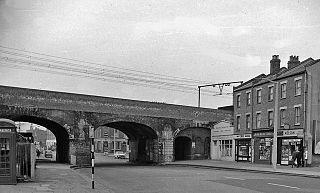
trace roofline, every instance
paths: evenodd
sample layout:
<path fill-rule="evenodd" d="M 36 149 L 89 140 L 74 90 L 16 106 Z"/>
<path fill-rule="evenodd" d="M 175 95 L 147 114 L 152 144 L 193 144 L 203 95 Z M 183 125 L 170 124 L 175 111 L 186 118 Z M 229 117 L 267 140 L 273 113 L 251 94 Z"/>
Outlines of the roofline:
<path fill-rule="evenodd" d="M 234 92 L 240 91 L 248 89 L 248 87 L 243 87 L 247 84 L 251 82 L 255 79 L 262 78 L 258 76 L 262 76 L 265 75 L 263 78 L 268 77 L 274 75 L 276 76 L 273 80 L 272 78 L 271 80 L 277 81 L 293 76 L 300 74 L 302 74 L 306 72 L 306 69 L 303 70 L 303 71 L 292 74 L 286 75 L 288 76 L 278 77 L 282 74 L 279 74 L 279 76 L 277 76 L 276 77 L 277 73 L 269 74 L 268 75 L 262 74 L 259 75 L 249 80 L 242 84 L 237 87 L 234 87 Z M 307 60 L 313 60 L 311 63 L 307 64 L 305 64 L 304 68 L 308 67 L 306 66 L 311 66 L 315 64 L 320 61 L 320 59 L 315 60 L 314 59 L 310 57 L 299 63 L 301 64 L 307 62 L 309 61 Z M 254 84 L 253 82 L 252 88 L 255 87 L 263 85 L 267 83 L 271 83 L 266 80 L 266 82 L 262 81 L 261 82 L 257 82 L 257 84 Z M 297 67 L 301 65 L 299 65 L 291 69 L 287 69 L 287 71 L 285 72 L 291 71 L 291 70 L 296 68 Z M 283 67 L 279 70 L 286 68 L 287 67 Z M 242 87 L 244 88 L 241 88 Z"/>

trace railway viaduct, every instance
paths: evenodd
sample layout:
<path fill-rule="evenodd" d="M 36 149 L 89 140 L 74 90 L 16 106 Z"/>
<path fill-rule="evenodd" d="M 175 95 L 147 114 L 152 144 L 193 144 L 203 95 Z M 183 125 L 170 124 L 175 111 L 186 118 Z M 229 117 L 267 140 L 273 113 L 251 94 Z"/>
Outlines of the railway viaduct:
<path fill-rule="evenodd" d="M 221 120 L 227 120 L 232 118 L 231 111 L 158 103 L 87 95 L 32 89 L 4 86 L 0 86 L 0 118 L 5 118 L 10 119 L 16 122 L 20 121 L 37 124 L 47 128 L 56 136 L 57 144 L 57 162 L 68 163 L 80 166 L 91 165 L 90 154 L 90 150 L 89 127 L 97 128 L 100 126 L 106 126 L 120 130 L 128 136 L 129 140 L 130 151 L 129 158 L 131 162 L 137 162 L 141 161 L 161 163 L 162 162 L 170 162 L 179 159 L 199 159 L 208 158 L 210 154 L 210 127 Z"/>

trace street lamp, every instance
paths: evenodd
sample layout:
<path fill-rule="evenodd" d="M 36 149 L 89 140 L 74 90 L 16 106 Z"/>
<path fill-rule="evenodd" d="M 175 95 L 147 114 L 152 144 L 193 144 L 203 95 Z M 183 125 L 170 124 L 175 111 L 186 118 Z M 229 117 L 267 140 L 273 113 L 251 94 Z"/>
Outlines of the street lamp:
<path fill-rule="evenodd" d="M 273 170 L 276 170 L 277 162 L 277 139 L 278 125 L 278 121 L 279 103 L 279 93 L 278 89 L 279 83 L 275 81 L 271 80 L 267 78 L 260 78 L 275 84 L 275 97 L 274 114 L 274 126 L 273 143 L 272 156 L 272 160 Z"/>

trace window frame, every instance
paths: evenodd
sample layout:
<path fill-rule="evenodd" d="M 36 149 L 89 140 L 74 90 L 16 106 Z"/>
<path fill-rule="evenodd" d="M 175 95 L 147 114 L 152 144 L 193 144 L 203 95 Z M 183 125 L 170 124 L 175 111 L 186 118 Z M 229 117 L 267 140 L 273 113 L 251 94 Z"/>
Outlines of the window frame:
<path fill-rule="evenodd" d="M 286 122 L 287 107 L 281 107 L 279 113 L 280 118 L 279 116 L 280 119 L 280 126 L 284 126 Z"/>
<path fill-rule="evenodd" d="M 256 113 L 256 127 L 257 129 L 261 128 L 261 111 L 257 112 Z"/>
<path fill-rule="evenodd" d="M 257 104 L 261 104 L 262 102 L 262 88 L 258 88 L 256 91 L 257 97 Z"/>
<path fill-rule="evenodd" d="M 295 96 L 301 96 L 302 92 L 302 77 L 298 77 L 294 79 L 295 81 Z M 301 84 L 298 84 L 299 83 Z"/>
<path fill-rule="evenodd" d="M 236 102 L 237 108 L 240 108 L 241 106 L 241 94 L 237 94 L 236 98 Z"/>
<path fill-rule="evenodd" d="M 246 98 L 247 106 L 250 106 L 251 104 L 251 91 L 247 91 L 246 94 Z"/>
<path fill-rule="evenodd" d="M 286 98 L 287 94 L 287 81 L 283 81 L 285 82 L 281 82 L 280 85 L 280 95 L 281 99 L 286 99 L 287 97 Z"/>
<path fill-rule="evenodd" d="M 295 116 L 294 121 L 294 125 L 301 125 L 301 109 L 302 105 L 300 104 L 298 105 L 294 105 L 294 109 L 295 113 L 294 118 Z M 297 115 L 297 110 L 299 110 L 299 112 Z"/>
<path fill-rule="evenodd" d="M 269 85 L 268 88 L 268 101 L 273 101 L 274 99 L 274 85 Z"/>
<path fill-rule="evenodd" d="M 241 115 L 236 115 L 236 122 L 237 120 L 236 130 L 238 130 L 239 131 L 241 127 L 240 123 Z"/>
<path fill-rule="evenodd" d="M 269 109 L 268 112 L 268 127 L 270 127 L 274 126 L 274 110 L 273 109 Z M 272 115 L 272 116 L 269 115 L 273 114 Z"/>
<path fill-rule="evenodd" d="M 252 114 L 248 113 L 246 115 L 246 130 L 250 131 L 251 127 L 251 119 L 250 121 L 251 117 L 251 115 Z"/>

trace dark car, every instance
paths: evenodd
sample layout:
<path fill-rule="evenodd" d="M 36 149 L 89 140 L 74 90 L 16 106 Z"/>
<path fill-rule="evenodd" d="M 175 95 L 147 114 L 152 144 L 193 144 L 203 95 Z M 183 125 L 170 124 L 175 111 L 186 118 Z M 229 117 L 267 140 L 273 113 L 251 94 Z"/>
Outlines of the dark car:
<path fill-rule="evenodd" d="M 47 158 L 52 158 L 53 156 L 52 151 L 50 150 L 46 150 L 44 155 L 46 159 Z"/>

